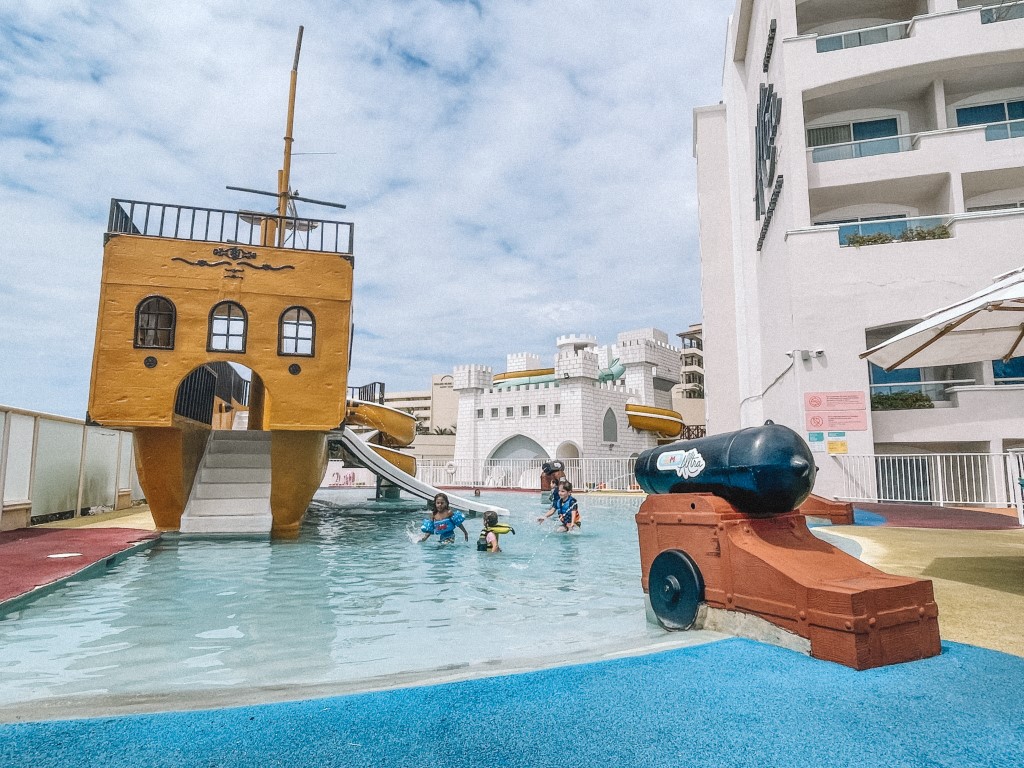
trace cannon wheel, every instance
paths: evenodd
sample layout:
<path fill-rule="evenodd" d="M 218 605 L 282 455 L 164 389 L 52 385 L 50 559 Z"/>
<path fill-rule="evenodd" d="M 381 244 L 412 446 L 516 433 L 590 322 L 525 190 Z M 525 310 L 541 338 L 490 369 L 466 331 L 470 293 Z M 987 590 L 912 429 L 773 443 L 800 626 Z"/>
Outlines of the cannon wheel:
<path fill-rule="evenodd" d="M 668 630 L 688 630 L 694 625 L 699 604 L 704 601 L 704 582 L 699 569 L 692 559 L 684 551 L 672 549 L 663 551 L 654 559 L 649 572 L 648 584 L 651 606 L 660 624 Z"/>

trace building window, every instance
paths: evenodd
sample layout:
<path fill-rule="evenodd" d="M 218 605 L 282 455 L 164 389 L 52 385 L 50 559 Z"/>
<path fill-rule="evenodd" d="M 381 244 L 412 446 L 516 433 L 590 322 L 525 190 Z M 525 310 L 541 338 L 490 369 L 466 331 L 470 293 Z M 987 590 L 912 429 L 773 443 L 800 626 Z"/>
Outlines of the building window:
<path fill-rule="evenodd" d="M 1012 380 L 1012 383 L 1024 383 L 1024 355 L 1012 358 L 1006 362 L 999 360 L 992 361 L 995 384 L 1007 383 L 1006 380 Z"/>
<path fill-rule="evenodd" d="M 482 419 L 484 415 L 484 410 L 482 409 L 477 409 L 476 412 L 476 418 L 478 419 Z"/>
<path fill-rule="evenodd" d="M 889 118 L 848 123 L 807 129 L 807 146 L 812 149 L 812 162 L 820 162 L 861 157 L 905 151 L 911 148 L 908 142 L 902 142 L 898 137 L 898 120 L 894 117 Z"/>
<path fill-rule="evenodd" d="M 279 355 L 314 356 L 315 324 L 313 316 L 309 311 L 302 307 L 291 307 L 283 312 L 280 318 L 279 331 Z"/>
<path fill-rule="evenodd" d="M 245 310 L 238 303 L 227 301 L 216 305 L 210 314 L 208 345 L 208 351 L 244 352 L 246 345 L 246 334 L 247 316 Z"/>
<path fill-rule="evenodd" d="M 514 414 L 514 408 L 512 407 L 506 407 L 506 418 L 513 418 Z"/>
<path fill-rule="evenodd" d="M 560 404 L 555 404 L 554 407 L 554 415 L 560 415 Z"/>
<path fill-rule="evenodd" d="M 603 422 L 603 442 L 613 443 L 618 440 L 617 433 L 617 420 L 613 411 L 610 407 L 605 414 Z"/>
<path fill-rule="evenodd" d="M 985 137 L 987 141 L 997 140 L 1024 136 L 1024 100 L 1002 102 L 978 105 L 956 109 L 957 126 L 986 125 Z"/>
<path fill-rule="evenodd" d="M 530 407 L 529 405 L 525 405 L 521 407 L 521 416 L 525 417 L 529 417 L 530 415 Z"/>
<path fill-rule="evenodd" d="M 490 415 L 491 419 L 495 419 L 499 417 L 499 409 L 497 408 L 491 408 Z"/>
<path fill-rule="evenodd" d="M 175 307 L 168 299 L 158 296 L 153 296 L 145 299 L 138 304 L 136 310 L 135 337 L 134 347 L 139 348 L 168 349 L 174 349 L 175 313 Z"/>
<path fill-rule="evenodd" d="M 546 414 L 546 405 L 542 404 L 540 404 L 537 408 L 537 415 L 540 416 L 545 416 Z"/>

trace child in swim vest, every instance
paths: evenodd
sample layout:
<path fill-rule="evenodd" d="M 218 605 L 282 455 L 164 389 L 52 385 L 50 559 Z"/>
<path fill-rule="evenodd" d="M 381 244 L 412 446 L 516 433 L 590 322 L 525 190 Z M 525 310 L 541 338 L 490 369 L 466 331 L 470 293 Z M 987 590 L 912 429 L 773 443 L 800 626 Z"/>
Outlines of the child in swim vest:
<path fill-rule="evenodd" d="M 484 513 L 483 520 L 484 526 L 478 539 L 477 546 L 477 551 L 484 551 L 494 553 L 501 552 L 499 537 L 500 534 L 509 533 L 515 534 L 514 530 L 511 526 L 499 523 L 497 512 L 490 510 Z"/>
<path fill-rule="evenodd" d="M 439 537 L 439 544 L 453 544 L 455 540 L 455 528 L 459 529 L 464 533 L 465 539 L 468 543 L 468 532 L 463 525 L 464 517 L 461 512 L 451 510 L 448 497 L 443 493 L 438 493 L 433 500 L 431 517 L 425 520 L 420 528 L 423 535 L 418 541 L 423 542 L 436 533 Z"/>
<path fill-rule="evenodd" d="M 567 480 L 563 480 L 558 487 L 558 497 L 553 503 L 551 509 L 544 515 L 537 518 L 538 523 L 542 523 L 553 515 L 557 515 L 560 526 L 559 531 L 568 531 L 581 526 L 577 500 L 571 494 L 573 485 Z"/>

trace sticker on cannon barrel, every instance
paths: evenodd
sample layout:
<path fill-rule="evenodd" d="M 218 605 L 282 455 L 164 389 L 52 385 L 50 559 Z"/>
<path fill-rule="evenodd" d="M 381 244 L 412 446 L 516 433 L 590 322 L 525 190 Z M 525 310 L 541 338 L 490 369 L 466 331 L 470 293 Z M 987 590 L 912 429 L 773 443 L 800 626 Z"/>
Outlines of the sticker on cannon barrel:
<path fill-rule="evenodd" d="M 656 466 L 658 470 L 669 471 L 675 471 L 679 477 L 692 478 L 698 476 L 704 469 L 707 463 L 696 449 L 690 449 L 685 451 L 669 451 L 658 455 Z"/>

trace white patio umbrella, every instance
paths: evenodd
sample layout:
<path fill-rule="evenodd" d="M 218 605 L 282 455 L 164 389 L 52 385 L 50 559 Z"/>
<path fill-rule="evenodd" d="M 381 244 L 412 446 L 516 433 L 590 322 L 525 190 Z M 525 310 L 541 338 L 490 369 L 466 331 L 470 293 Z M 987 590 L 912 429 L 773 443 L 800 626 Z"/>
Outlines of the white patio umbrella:
<path fill-rule="evenodd" d="M 996 278 L 992 285 L 959 302 L 931 313 L 921 322 L 859 355 L 889 371 L 902 367 L 925 367 L 1000 359 L 1004 362 L 1017 355 L 1024 355 L 1024 266 Z"/>

